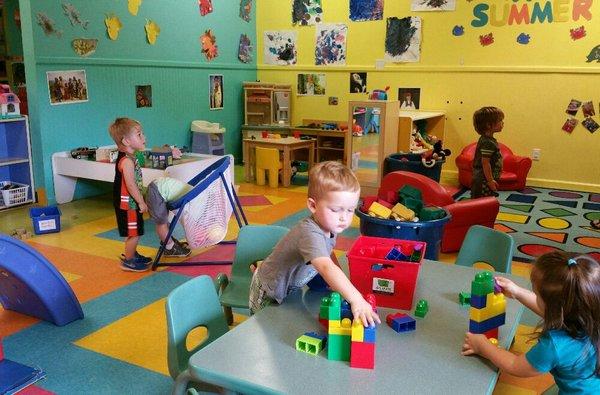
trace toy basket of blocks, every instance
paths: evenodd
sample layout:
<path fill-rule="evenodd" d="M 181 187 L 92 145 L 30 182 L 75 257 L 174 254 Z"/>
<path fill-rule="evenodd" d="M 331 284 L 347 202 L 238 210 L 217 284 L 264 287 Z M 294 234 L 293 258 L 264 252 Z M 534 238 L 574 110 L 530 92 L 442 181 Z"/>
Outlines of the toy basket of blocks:
<path fill-rule="evenodd" d="M 391 172 L 401 170 L 421 174 L 438 182 L 440 181 L 442 166 L 445 162 L 443 158 L 428 160 L 424 160 L 422 154 L 395 153 L 388 156 L 384 159 L 383 176 Z"/>
<path fill-rule="evenodd" d="M 360 231 L 361 235 L 395 239 L 422 241 L 427 244 L 427 250 L 424 257 L 431 260 L 438 260 L 444 228 L 451 217 L 448 211 L 439 207 L 424 207 L 421 191 L 409 185 L 404 185 L 391 201 L 386 201 L 376 196 L 368 196 L 364 198 L 361 205 L 355 210 L 360 222 Z"/>
<path fill-rule="evenodd" d="M 25 203 L 28 201 L 28 195 L 29 185 L 15 182 L 7 181 L 0 181 L 0 207 L 4 206 L 7 207 Z"/>

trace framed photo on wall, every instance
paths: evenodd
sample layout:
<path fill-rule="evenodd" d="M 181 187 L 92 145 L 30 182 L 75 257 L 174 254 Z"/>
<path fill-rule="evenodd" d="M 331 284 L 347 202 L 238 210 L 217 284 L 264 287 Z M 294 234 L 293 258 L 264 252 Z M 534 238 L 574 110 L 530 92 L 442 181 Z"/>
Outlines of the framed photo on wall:
<path fill-rule="evenodd" d="M 84 102 L 88 102 L 88 91 L 85 70 L 70 70 L 68 71 L 50 71 L 46 72 L 47 76 L 47 83 L 49 91 L 50 104 L 53 105 L 70 104 Z"/>
<path fill-rule="evenodd" d="M 414 110 L 419 109 L 420 99 L 420 88 L 398 88 L 398 99 L 401 104 L 400 108 L 407 110 Z"/>
<path fill-rule="evenodd" d="M 224 98 L 223 95 L 223 75 L 209 75 L 209 96 L 210 110 L 219 110 L 223 109 Z"/>

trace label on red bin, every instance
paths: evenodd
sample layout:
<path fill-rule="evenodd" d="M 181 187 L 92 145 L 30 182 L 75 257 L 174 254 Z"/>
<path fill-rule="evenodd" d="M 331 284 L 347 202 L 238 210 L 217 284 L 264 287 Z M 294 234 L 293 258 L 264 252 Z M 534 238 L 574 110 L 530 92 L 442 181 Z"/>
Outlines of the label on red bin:
<path fill-rule="evenodd" d="M 58 229 L 57 228 L 55 219 L 49 219 L 47 220 L 39 220 L 37 223 L 40 231 L 45 231 Z"/>
<path fill-rule="evenodd" d="M 375 277 L 373 277 L 372 282 L 372 289 L 375 293 L 388 294 L 393 295 L 394 293 L 394 284 L 395 284 L 394 280 Z"/>

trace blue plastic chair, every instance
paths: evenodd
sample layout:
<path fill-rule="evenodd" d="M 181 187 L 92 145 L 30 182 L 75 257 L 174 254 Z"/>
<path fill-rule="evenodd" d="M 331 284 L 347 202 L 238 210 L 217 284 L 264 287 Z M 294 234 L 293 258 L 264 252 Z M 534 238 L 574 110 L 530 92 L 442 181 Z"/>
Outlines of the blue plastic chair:
<path fill-rule="evenodd" d="M 459 252 L 456 261 L 456 265 L 465 266 L 472 266 L 476 263 L 481 262 L 491 265 L 497 272 L 509 273 L 511 270 L 514 242 L 513 238 L 506 233 L 490 228 L 479 225 L 474 225 L 469 228 Z"/>
<path fill-rule="evenodd" d="M 205 383 L 196 382 L 188 370 L 188 360 L 197 351 L 209 344 L 228 331 L 228 327 L 225 321 L 213 281 L 209 276 L 204 275 L 195 278 L 177 287 L 168 295 L 166 303 L 167 328 L 168 332 L 168 366 L 170 375 L 175 381 L 172 394 L 185 394 L 189 383 L 194 380 L 193 388 L 211 392 L 220 392 L 221 388 Z M 191 350 L 187 350 L 186 341 L 189 334 L 194 328 L 205 327 L 209 336 L 201 343 Z"/>
<path fill-rule="evenodd" d="M 222 273 L 218 274 L 216 281 L 219 291 L 221 304 L 223 307 L 227 322 L 230 326 L 233 321 L 232 307 L 249 309 L 249 292 L 252 275 L 250 265 L 258 261 L 263 260 L 271 253 L 274 247 L 279 241 L 289 230 L 285 227 L 270 225 L 246 225 L 240 229 L 237 241 L 235 256 L 231 269 L 231 278 L 228 278 L 226 274 Z"/>

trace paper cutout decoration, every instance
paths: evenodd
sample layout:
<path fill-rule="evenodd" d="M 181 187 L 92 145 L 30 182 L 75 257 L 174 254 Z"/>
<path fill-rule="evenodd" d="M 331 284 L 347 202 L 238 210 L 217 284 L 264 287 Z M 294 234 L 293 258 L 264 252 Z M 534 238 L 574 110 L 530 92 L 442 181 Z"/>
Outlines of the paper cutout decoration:
<path fill-rule="evenodd" d="M 578 123 L 577 119 L 573 118 L 568 118 L 563 125 L 562 130 L 567 132 L 570 133 L 572 132 Z"/>
<path fill-rule="evenodd" d="M 575 99 L 571 99 L 571 100 L 566 110 L 566 113 L 573 116 L 577 114 L 577 112 L 582 104 L 581 101 Z"/>
<path fill-rule="evenodd" d="M 321 0 L 294 0 L 292 7 L 292 24 L 297 24 L 298 23 L 302 25 L 313 25 L 322 21 L 322 11 Z"/>
<path fill-rule="evenodd" d="M 530 40 L 530 35 L 525 33 L 520 33 L 516 40 L 519 44 L 525 45 L 529 44 Z"/>
<path fill-rule="evenodd" d="M 572 40 L 577 40 L 582 38 L 586 36 L 586 34 L 585 27 L 583 26 L 578 27 L 580 28 L 570 29 L 570 36 Z"/>
<path fill-rule="evenodd" d="M 296 45 L 297 39 L 297 32 L 284 30 L 282 31 L 265 31 L 263 40 L 264 44 L 264 63 L 274 65 L 285 65 L 296 64 L 297 60 L 297 49 Z"/>
<path fill-rule="evenodd" d="M 298 74 L 297 94 L 300 95 L 312 96 L 313 95 L 325 95 L 326 82 L 326 78 L 325 74 Z"/>
<path fill-rule="evenodd" d="M 367 72 L 356 72 L 354 73 L 350 73 L 350 93 L 367 93 Z"/>
<path fill-rule="evenodd" d="M 208 61 L 210 61 L 218 56 L 218 47 L 216 44 L 216 38 L 209 28 L 200 38 L 200 40 L 202 51 Z"/>
<path fill-rule="evenodd" d="M 455 25 L 452 31 L 452 34 L 455 36 L 462 36 L 464 33 L 464 26 L 460 25 Z"/>
<path fill-rule="evenodd" d="M 240 0 L 240 7 L 239 14 L 240 18 L 247 22 L 250 22 L 251 17 L 252 1 L 253 0 Z"/>
<path fill-rule="evenodd" d="M 316 38 L 315 61 L 315 65 L 344 65 L 346 60 L 346 40 L 348 28 L 343 24 L 319 24 L 316 29 Z"/>
<path fill-rule="evenodd" d="M 590 133 L 594 133 L 600 126 L 595 120 L 590 117 L 586 117 L 582 122 L 582 124 Z"/>
<path fill-rule="evenodd" d="M 89 21 L 84 21 L 82 20 L 79 12 L 72 4 L 68 3 L 62 3 L 63 12 L 69 20 L 72 26 L 79 25 L 84 29 L 87 29 Z"/>
<path fill-rule="evenodd" d="M 595 60 L 595 61 L 600 62 L 600 45 L 598 45 L 594 47 L 587 56 L 587 58 L 586 62 L 591 62 Z"/>
<path fill-rule="evenodd" d="M 454 11 L 456 7 L 456 0 L 412 0 L 411 11 Z"/>
<path fill-rule="evenodd" d="M 479 38 L 480 44 L 483 46 L 488 46 L 494 43 L 494 38 L 493 33 L 489 33 L 485 35 L 480 35 Z"/>
<path fill-rule="evenodd" d="M 387 19 L 386 37 L 385 46 L 385 59 L 394 62 L 418 62 L 420 58 L 421 28 L 421 17 L 410 17 L 400 18 L 392 17 Z"/>
<path fill-rule="evenodd" d="M 149 44 L 154 45 L 158 36 L 160 35 L 161 30 L 159 26 L 155 22 L 151 20 L 147 20 L 145 25 L 145 29 L 147 38 Z"/>
<path fill-rule="evenodd" d="M 37 24 L 41 26 L 46 36 L 54 35 L 59 38 L 62 36 L 62 31 L 57 29 L 55 24 L 53 20 L 43 13 L 36 13 Z"/>
<path fill-rule="evenodd" d="M 139 10 L 139 6 L 140 7 L 143 0 L 128 0 L 128 10 L 132 16 L 133 15 L 136 16 Z"/>
<path fill-rule="evenodd" d="M 586 117 L 590 117 L 595 115 L 595 111 L 593 101 L 583 102 L 581 109 L 582 107 L 583 116 Z"/>
<path fill-rule="evenodd" d="M 239 42 L 238 57 L 239 60 L 244 63 L 250 63 L 252 60 L 252 47 L 250 39 L 246 34 L 241 34 Z"/>
<path fill-rule="evenodd" d="M 383 16 L 384 0 L 350 0 L 350 16 L 349 16 L 352 21 L 363 21 L 382 20 Z"/>
<path fill-rule="evenodd" d="M 107 14 L 107 17 L 105 19 L 105 24 L 107 28 L 107 33 L 110 39 L 113 40 L 117 40 L 119 33 L 123 25 L 122 24 L 120 20 L 117 15 L 110 13 L 112 14 Z"/>
<path fill-rule="evenodd" d="M 198 0 L 199 7 L 201 16 L 204 16 L 213 11 L 212 0 Z"/>
<path fill-rule="evenodd" d="M 94 53 L 96 49 L 98 41 L 97 39 L 75 38 L 77 39 L 72 40 L 72 47 L 76 54 L 82 57 L 86 57 Z"/>
<path fill-rule="evenodd" d="M 136 107 L 139 108 L 148 107 L 152 107 L 152 85 L 139 85 L 135 87 L 136 91 Z"/>

